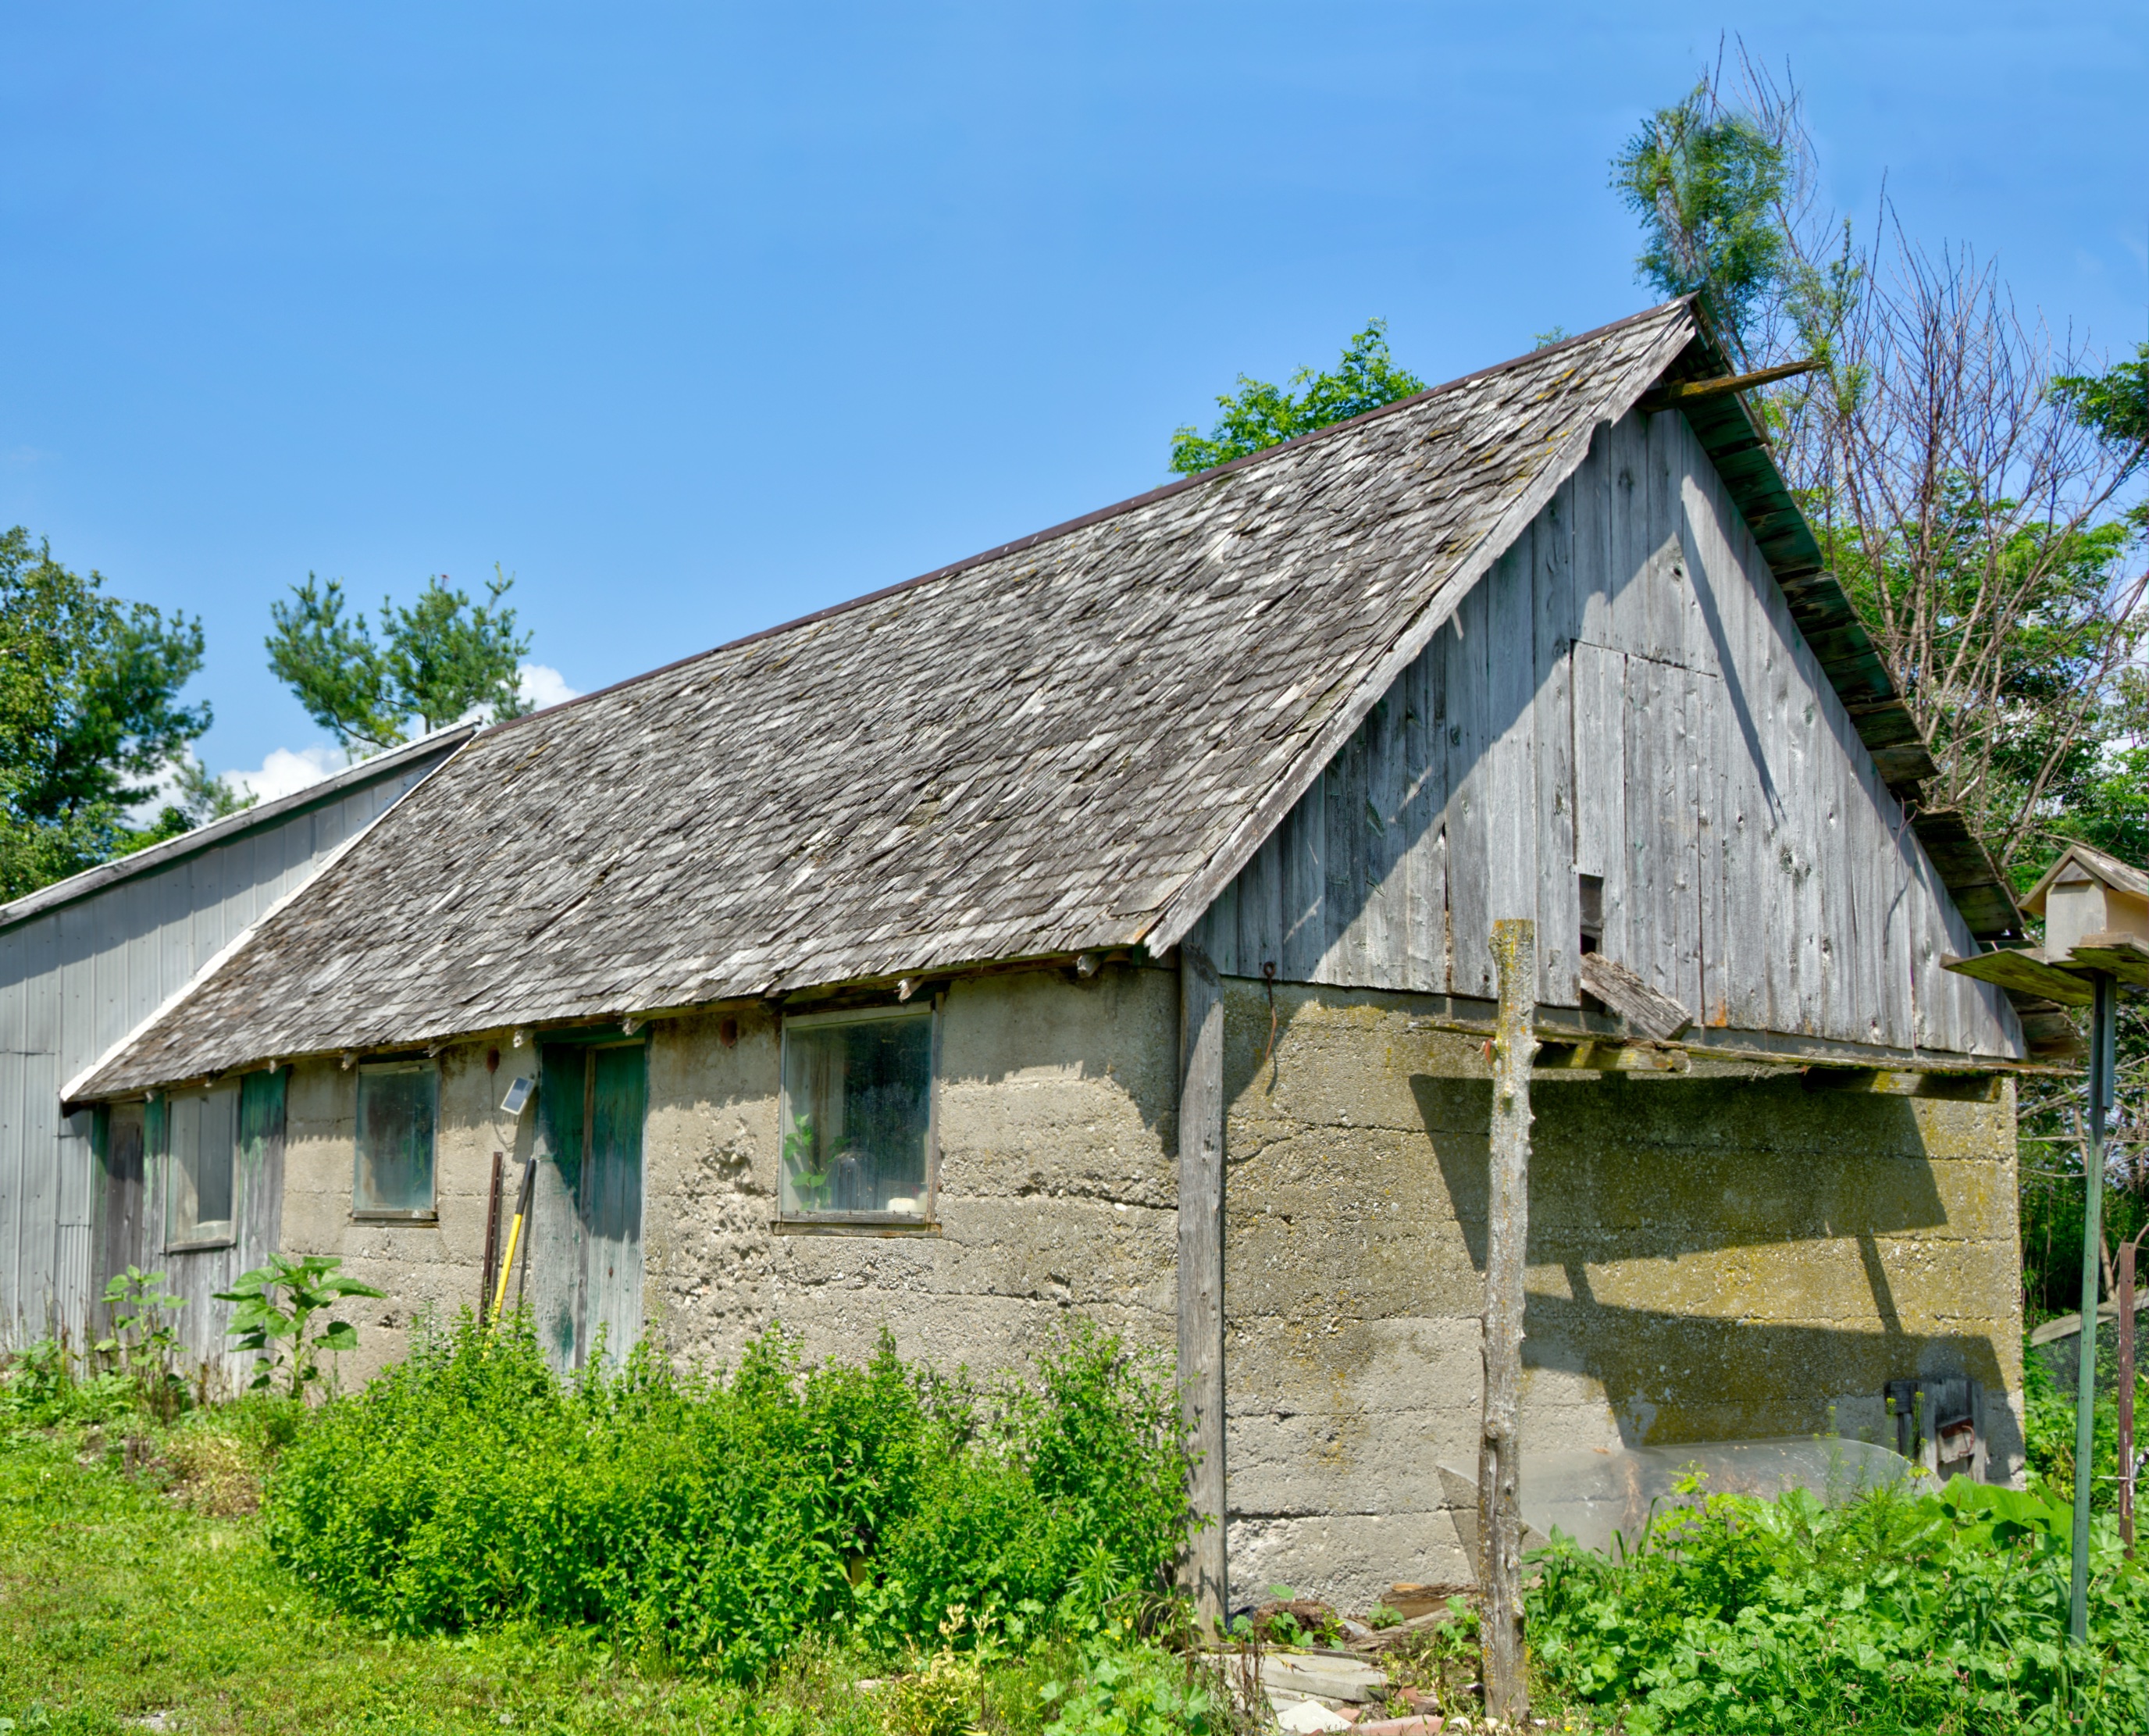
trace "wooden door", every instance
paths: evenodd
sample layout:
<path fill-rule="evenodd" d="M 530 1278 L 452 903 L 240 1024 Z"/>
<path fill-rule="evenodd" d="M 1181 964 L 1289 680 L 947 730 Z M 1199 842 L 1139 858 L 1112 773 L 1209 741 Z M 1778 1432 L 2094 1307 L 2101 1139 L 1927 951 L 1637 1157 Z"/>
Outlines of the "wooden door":
<path fill-rule="evenodd" d="M 548 1044 L 543 1049 L 540 1092 L 541 1160 L 532 1211 L 528 1285 L 536 1328 L 555 1366 L 568 1371 L 585 1366 L 601 1337 L 606 1361 L 617 1366 L 637 1339 L 642 1322 L 642 1128 L 647 1098 L 647 1046 L 637 1043 Z"/>
<path fill-rule="evenodd" d="M 144 1104 L 117 1103 L 97 1110 L 94 1137 L 100 1161 L 94 1265 L 91 1296 L 93 1323 L 100 1336 L 109 1319 L 102 1310 L 102 1296 L 109 1281 L 133 1266 L 146 1265 L 144 1232 L 145 1180 Z"/>

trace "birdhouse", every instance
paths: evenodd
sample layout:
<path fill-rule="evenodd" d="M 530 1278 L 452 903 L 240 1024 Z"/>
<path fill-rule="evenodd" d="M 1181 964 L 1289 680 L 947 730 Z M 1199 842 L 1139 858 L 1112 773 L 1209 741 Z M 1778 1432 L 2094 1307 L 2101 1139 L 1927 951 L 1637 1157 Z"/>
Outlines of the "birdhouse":
<path fill-rule="evenodd" d="M 2025 909 L 2046 919 L 2043 954 L 2047 959 L 2064 959 L 2092 937 L 2121 933 L 2149 945 L 2149 874 L 2081 843 L 2070 846 L 2021 902 Z"/>

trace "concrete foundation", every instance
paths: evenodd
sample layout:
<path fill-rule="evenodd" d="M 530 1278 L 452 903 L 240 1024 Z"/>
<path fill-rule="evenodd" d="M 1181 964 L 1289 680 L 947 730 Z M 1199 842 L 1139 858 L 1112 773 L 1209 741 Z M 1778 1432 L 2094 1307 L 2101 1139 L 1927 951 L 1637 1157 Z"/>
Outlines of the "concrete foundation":
<path fill-rule="evenodd" d="M 1536 1076 L 1522 1429 L 1524 1450 L 1842 1432 L 1892 1442 L 1880 1396 L 1888 1378 L 1965 1373 L 1986 1386 L 1992 1477 L 2021 1475 L 2021 1339 L 2012 1094 L 1979 1103 L 1807 1090 L 1799 1073 L 1696 1061 L 1688 1074 Z M 1476 1476 L 1489 1084 L 1482 1040 L 1426 1027 L 1407 995 L 1278 986 L 1271 998 L 1261 984 L 1229 982 L 1226 1291 L 1233 1594 L 1244 1602 L 1275 1583 L 1361 1608 L 1393 1582 L 1462 1583 L 1475 1577 L 1442 1494 L 1441 1462 Z"/>
<path fill-rule="evenodd" d="M 1978 1103 L 1806 1090 L 1797 1073 L 1699 1062 L 1688 1074 L 1538 1076 L 1522 1444 L 1538 1448 L 1883 1430 L 1880 1390 L 1890 1377 L 1965 1373 L 1986 1386 L 1992 1476 L 2019 1477 L 2021 1381 L 2012 1094 Z M 1071 1315 L 1161 1350 L 1175 1341 L 1176 977 L 1168 970 L 1109 968 L 1087 981 L 1046 971 L 958 980 L 941 1005 L 939 1233 L 799 1235 L 776 1225 L 778 1024 L 765 1012 L 663 1019 L 651 1025 L 643 1225 L 645 1332 L 679 1361 L 731 1361 L 749 1336 L 779 1319 L 817 1359 L 866 1356 L 884 1327 L 907 1356 L 981 1374 L 1022 1363 Z M 1442 1462 L 1475 1475 L 1489 1082 L 1480 1040 L 1432 1029 L 1416 996 L 1281 985 L 1263 984 L 1226 979 L 1226 1296 L 1230 1539 L 1234 1601 L 1257 1601 L 1273 1583 L 1362 1609 L 1397 1580 L 1459 1583 L 1472 1577 L 1437 1471 Z M 390 1292 L 358 1313 L 362 1347 L 341 1371 L 348 1386 L 402 1352 L 413 1312 L 476 1301 L 491 1153 L 526 1154 L 535 1117 L 508 1126 L 495 1105 L 532 1052 L 478 1042 L 443 1052 L 435 1225 L 358 1224 L 350 1215 L 355 1074 L 328 1063 L 294 1067 L 288 1100 L 284 1247 L 343 1255 L 348 1271 Z"/>

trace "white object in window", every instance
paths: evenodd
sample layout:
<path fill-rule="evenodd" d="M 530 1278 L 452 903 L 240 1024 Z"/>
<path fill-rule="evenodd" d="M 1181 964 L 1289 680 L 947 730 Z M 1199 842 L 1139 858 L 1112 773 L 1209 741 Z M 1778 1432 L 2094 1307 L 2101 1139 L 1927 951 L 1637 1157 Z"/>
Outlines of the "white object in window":
<path fill-rule="evenodd" d="M 239 1084 L 236 1081 L 205 1089 L 170 1093 L 164 1105 L 168 1187 L 167 1245 L 170 1248 L 226 1245 L 235 1239 L 234 1230 Z"/>
<path fill-rule="evenodd" d="M 435 1154 L 438 1085 L 438 1071 L 430 1061 L 361 1065 L 358 1080 L 353 1210 L 355 1215 L 430 1220 L 435 1215 Z"/>
<path fill-rule="evenodd" d="M 926 1222 L 931 1220 L 937 1188 L 937 1142 L 934 1115 L 935 1014 L 930 1006 L 897 1012 L 880 1009 L 790 1017 L 783 1020 L 779 1211 L 787 1219 Z"/>

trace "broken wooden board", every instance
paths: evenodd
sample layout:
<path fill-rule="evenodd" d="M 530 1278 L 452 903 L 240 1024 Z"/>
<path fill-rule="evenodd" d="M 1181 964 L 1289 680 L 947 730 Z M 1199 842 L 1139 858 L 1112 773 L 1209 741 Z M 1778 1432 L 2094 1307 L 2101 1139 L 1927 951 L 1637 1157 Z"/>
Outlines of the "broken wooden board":
<path fill-rule="evenodd" d="M 2066 1005 L 2087 1005 L 2092 995 L 2090 985 L 2081 978 L 2046 960 L 2041 950 L 2035 948 L 2001 949 L 1966 958 L 1949 956 L 1943 959 L 1944 968 L 1951 972 Z"/>
<path fill-rule="evenodd" d="M 1658 1042 L 1673 1041 L 1692 1026 L 1694 1019 L 1679 1002 L 1651 987 L 1635 974 L 1600 953 L 1585 954 L 1579 961 L 1580 987 L 1622 1018 L 1638 1033 Z"/>

